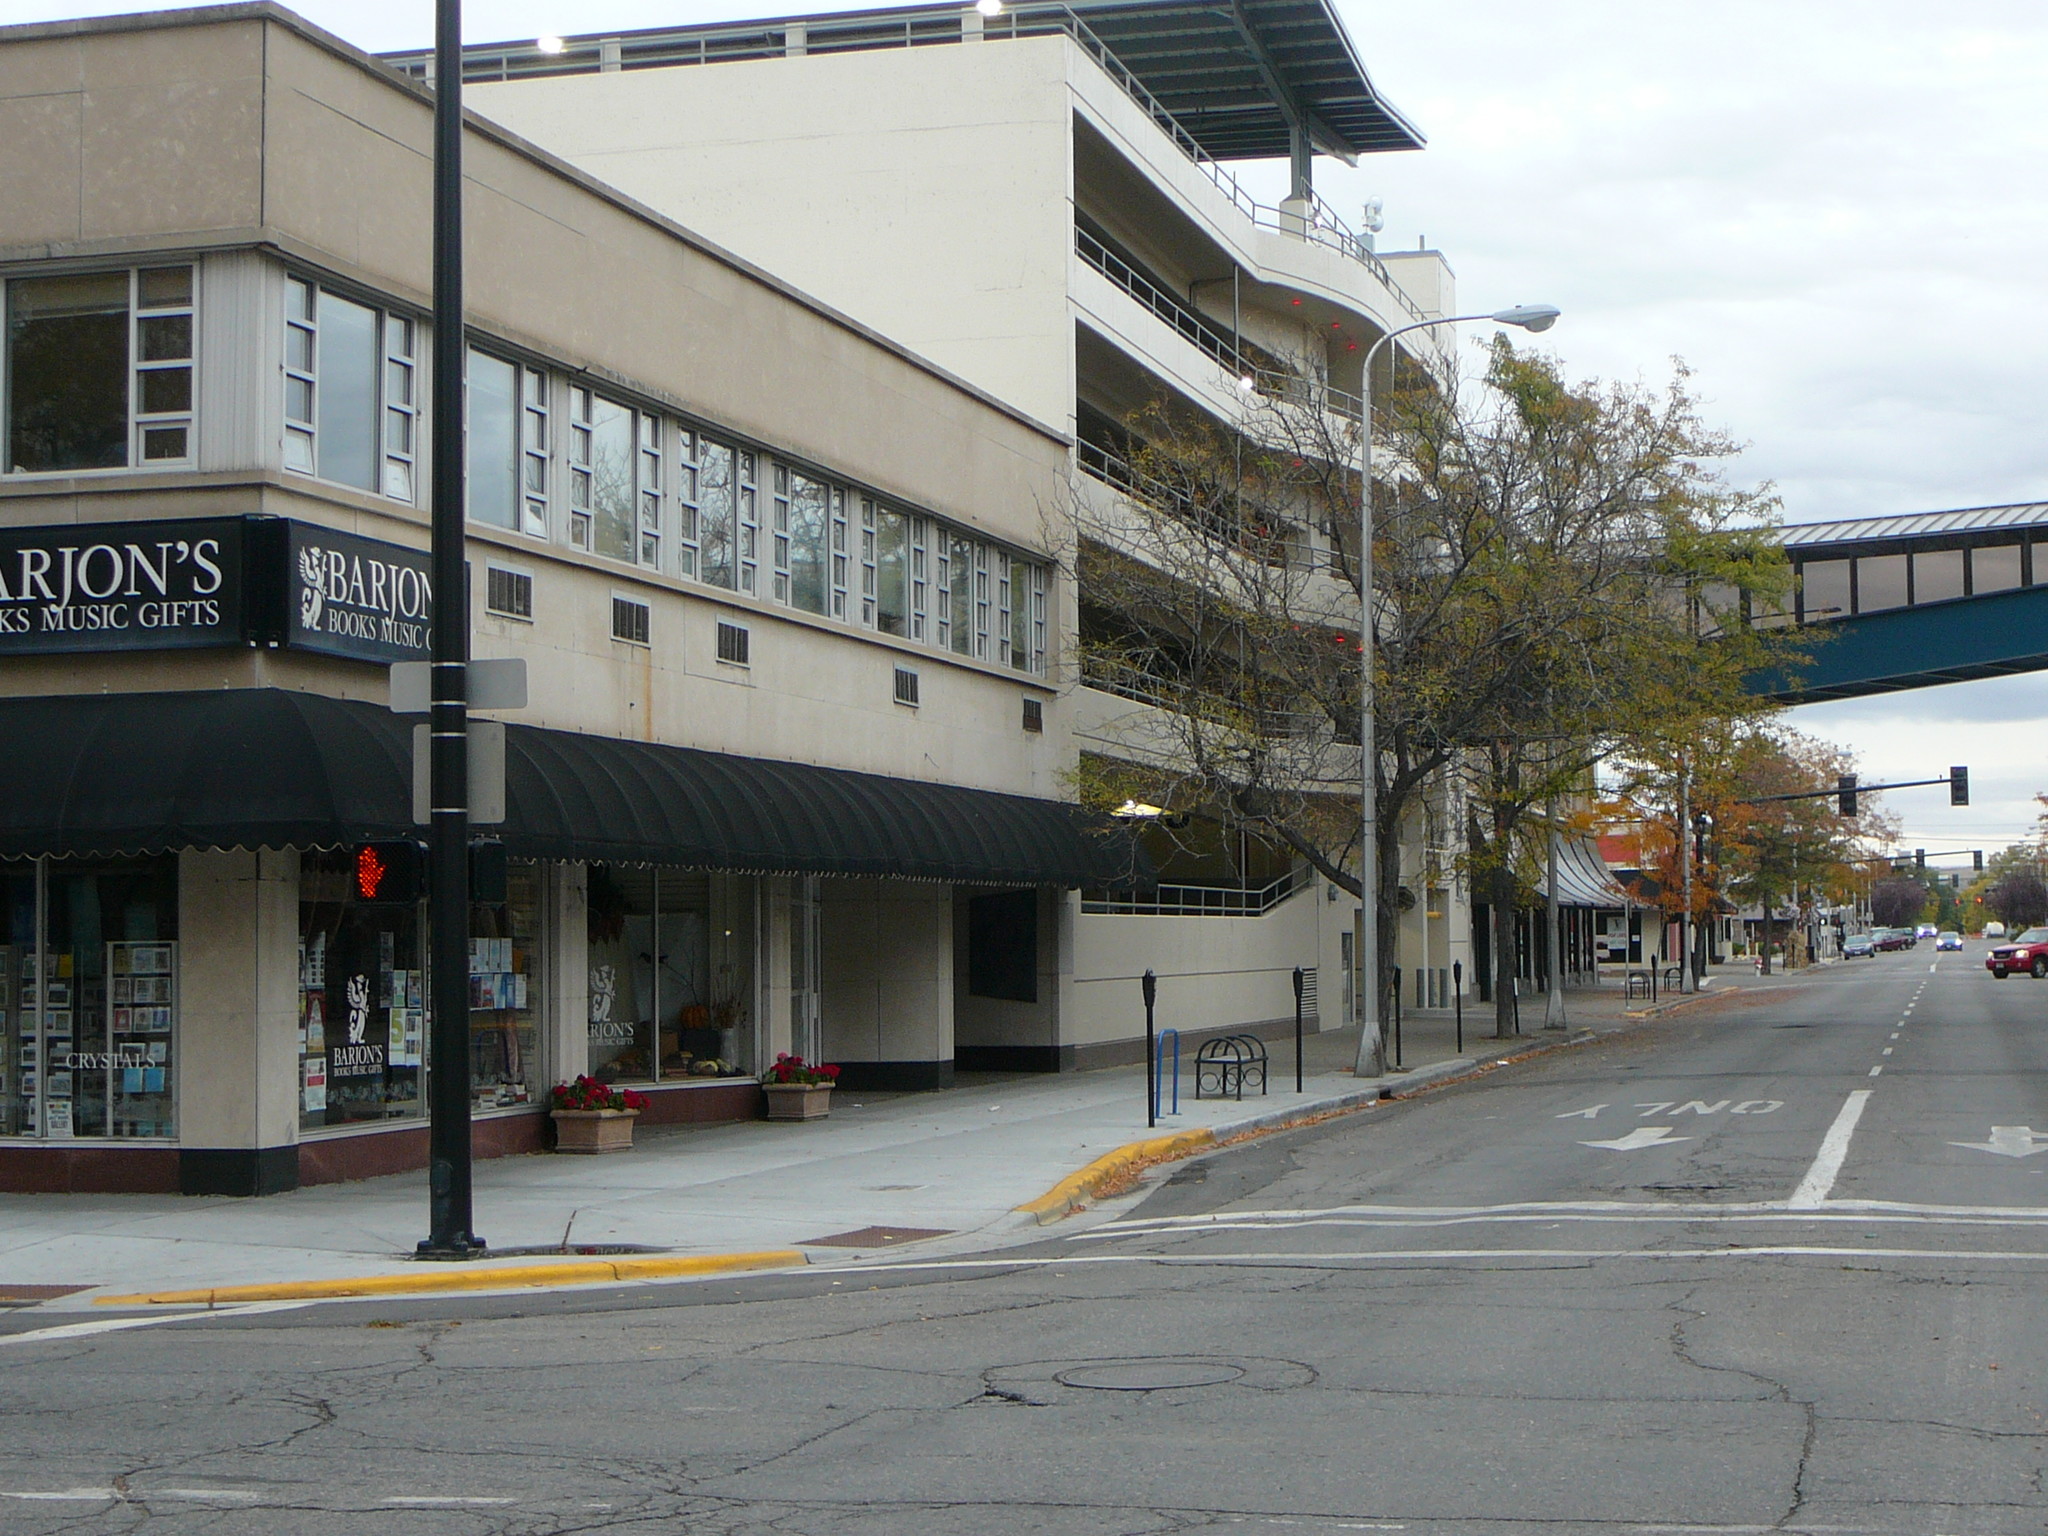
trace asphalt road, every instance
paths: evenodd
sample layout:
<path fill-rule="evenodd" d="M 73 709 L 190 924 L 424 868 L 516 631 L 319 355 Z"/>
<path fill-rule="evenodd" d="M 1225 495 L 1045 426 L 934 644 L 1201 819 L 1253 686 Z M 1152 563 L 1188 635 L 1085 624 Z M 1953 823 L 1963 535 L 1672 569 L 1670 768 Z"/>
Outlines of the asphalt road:
<path fill-rule="evenodd" d="M 1000 1533 L 1474 1531 L 2041 1533 L 2048 1522 L 2048 1103 L 2048 983 L 1989 978 L 1978 950 L 1936 957 L 1923 945 L 1677 1015 L 1633 1033 L 1368 1113 L 1207 1156 L 1116 1211 L 1000 1254 L 691 1285 L 236 1313 L 81 1336 L 19 1312 L 0 1338 L 0 1531 L 425 1532 L 649 1531 L 934 1536 Z"/>

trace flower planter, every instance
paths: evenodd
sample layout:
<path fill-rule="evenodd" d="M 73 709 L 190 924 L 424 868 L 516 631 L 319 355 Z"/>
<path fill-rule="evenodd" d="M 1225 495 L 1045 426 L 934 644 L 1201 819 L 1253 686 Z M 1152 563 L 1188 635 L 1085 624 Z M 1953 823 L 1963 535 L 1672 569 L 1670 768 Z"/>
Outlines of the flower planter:
<path fill-rule="evenodd" d="M 832 1084 L 763 1084 L 763 1090 L 767 1099 L 767 1118 L 772 1121 L 799 1121 L 826 1118 L 829 1114 Z"/>
<path fill-rule="evenodd" d="M 556 1131 L 556 1151 L 562 1153 L 595 1154 L 630 1150 L 633 1144 L 634 1123 L 640 1114 L 637 1109 L 613 1110 L 557 1110 L 551 1112 Z"/>

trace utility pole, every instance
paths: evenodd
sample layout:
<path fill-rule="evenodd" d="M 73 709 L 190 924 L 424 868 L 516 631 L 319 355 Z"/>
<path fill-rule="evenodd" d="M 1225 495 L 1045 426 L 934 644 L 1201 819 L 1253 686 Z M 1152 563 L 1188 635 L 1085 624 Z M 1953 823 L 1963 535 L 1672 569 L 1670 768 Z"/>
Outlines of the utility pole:
<path fill-rule="evenodd" d="M 1689 764 L 1682 752 L 1679 759 L 1679 822 L 1677 830 L 1680 847 L 1683 904 L 1680 919 L 1681 991 L 1685 990 L 1685 980 L 1692 972 L 1690 933 L 1693 902 L 1692 835 L 1689 794 Z"/>
<path fill-rule="evenodd" d="M 1562 981 L 1562 953 L 1558 891 L 1559 833 L 1556 798 L 1553 794 L 1547 798 L 1546 811 L 1548 830 L 1546 896 L 1546 964 L 1548 972 L 1544 1026 L 1545 1030 L 1564 1030 L 1567 1026 Z"/>
<path fill-rule="evenodd" d="M 429 965 L 432 1013 L 428 1086 L 430 1117 L 430 1232 L 416 1250 L 421 1258 L 455 1260 L 479 1257 L 486 1246 L 472 1231 L 469 949 L 468 658 L 463 402 L 466 332 L 463 284 L 461 0 L 436 0 L 436 24 L 432 258 L 433 268 L 431 547 L 433 603 L 430 723 Z"/>

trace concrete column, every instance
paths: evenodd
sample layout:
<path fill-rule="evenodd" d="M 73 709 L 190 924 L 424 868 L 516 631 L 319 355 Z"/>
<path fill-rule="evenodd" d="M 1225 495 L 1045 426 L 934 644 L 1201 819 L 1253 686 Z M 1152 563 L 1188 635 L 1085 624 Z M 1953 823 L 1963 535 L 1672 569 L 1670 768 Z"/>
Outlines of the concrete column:
<path fill-rule="evenodd" d="M 184 852 L 179 859 L 179 1038 L 177 1048 L 181 1188 L 188 1194 L 265 1194 L 295 1188 L 298 1181 L 298 854 L 292 851 Z"/>
<path fill-rule="evenodd" d="M 544 974 L 544 1053 L 552 1083 L 569 1081 L 588 1071 L 588 1022 L 589 1018 L 587 866 L 579 862 L 550 865 L 546 884 L 545 938 L 547 957 Z"/>

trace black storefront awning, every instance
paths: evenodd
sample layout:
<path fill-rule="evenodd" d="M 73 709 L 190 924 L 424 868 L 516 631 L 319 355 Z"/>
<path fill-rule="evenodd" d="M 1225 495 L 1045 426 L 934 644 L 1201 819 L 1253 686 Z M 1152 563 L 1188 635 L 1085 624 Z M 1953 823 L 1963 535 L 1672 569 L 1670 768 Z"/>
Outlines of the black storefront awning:
<path fill-rule="evenodd" d="M 1148 879 L 1128 838 L 1065 803 L 863 773 L 514 725 L 507 732 L 507 822 L 493 830 L 516 856 L 776 873 L 859 875 L 1007 885 L 1123 885 Z M 327 847 L 410 832 L 411 721 L 370 703 L 274 689 L 0 699 L 0 857 L 139 854 L 184 848 Z"/>

